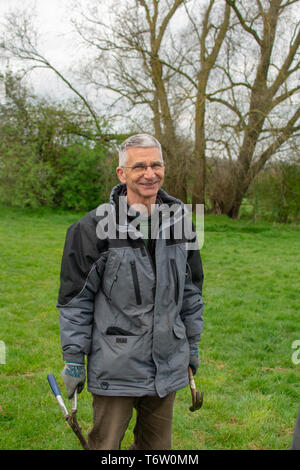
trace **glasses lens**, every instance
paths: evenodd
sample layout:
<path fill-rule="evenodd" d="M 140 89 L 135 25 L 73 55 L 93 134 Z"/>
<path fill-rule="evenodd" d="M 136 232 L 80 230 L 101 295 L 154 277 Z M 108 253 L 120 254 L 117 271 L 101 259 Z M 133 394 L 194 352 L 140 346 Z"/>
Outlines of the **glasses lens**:
<path fill-rule="evenodd" d="M 132 168 L 132 170 L 136 173 L 141 173 L 146 171 L 147 169 L 148 168 L 144 165 L 134 165 Z"/>
<path fill-rule="evenodd" d="M 132 166 L 131 168 L 133 172 L 138 173 L 143 173 L 147 171 L 148 167 L 150 167 L 152 171 L 157 172 L 161 170 L 164 166 L 164 164 L 159 162 L 155 162 L 150 165 L 144 165 L 140 164 Z"/>

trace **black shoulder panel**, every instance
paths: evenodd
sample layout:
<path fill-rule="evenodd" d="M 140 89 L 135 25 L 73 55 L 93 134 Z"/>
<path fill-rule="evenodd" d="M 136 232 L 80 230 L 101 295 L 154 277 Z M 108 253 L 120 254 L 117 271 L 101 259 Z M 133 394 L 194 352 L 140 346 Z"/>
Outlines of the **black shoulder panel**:
<path fill-rule="evenodd" d="M 107 241 L 98 239 L 96 232 L 97 223 L 99 218 L 96 215 L 96 209 L 83 216 L 83 218 L 71 225 L 67 231 L 61 265 L 60 282 L 60 286 L 58 298 L 58 305 L 64 305 L 67 303 L 81 291 L 87 279 L 89 273 L 93 265 L 107 249 Z"/>
<path fill-rule="evenodd" d="M 202 295 L 202 289 L 204 277 L 202 262 L 200 252 L 199 250 L 190 250 L 188 254 L 188 256 L 187 260 L 191 269 L 192 277 L 192 281 L 199 289 Z"/>

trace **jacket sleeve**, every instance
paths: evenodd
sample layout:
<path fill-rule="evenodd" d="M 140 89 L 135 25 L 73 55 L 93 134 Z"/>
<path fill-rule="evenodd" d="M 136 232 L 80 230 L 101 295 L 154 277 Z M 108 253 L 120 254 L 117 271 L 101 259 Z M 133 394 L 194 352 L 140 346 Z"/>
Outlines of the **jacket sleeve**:
<path fill-rule="evenodd" d="M 70 362 L 84 363 L 84 356 L 89 354 L 91 345 L 95 294 L 96 294 L 100 286 L 101 280 L 105 265 L 105 251 L 99 252 L 95 228 L 92 223 L 86 223 L 79 221 L 71 226 L 67 232 L 61 265 L 60 282 L 60 286 L 57 306 L 59 313 L 60 337 L 64 360 Z"/>
<path fill-rule="evenodd" d="M 181 318 L 184 324 L 185 324 L 187 337 L 190 344 L 200 341 L 201 334 L 203 330 L 203 315 L 204 303 L 202 299 L 202 287 L 204 278 L 201 258 L 199 250 L 189 250 L 187 258 L 186 272 L 185 279 L 185 283 L 181 313 Z"/>

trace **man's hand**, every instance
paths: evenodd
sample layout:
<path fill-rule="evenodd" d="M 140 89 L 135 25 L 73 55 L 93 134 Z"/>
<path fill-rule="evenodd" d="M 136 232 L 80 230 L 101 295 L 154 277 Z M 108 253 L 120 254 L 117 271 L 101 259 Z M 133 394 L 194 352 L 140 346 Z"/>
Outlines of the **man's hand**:
<path fill-rule="evenodd" d="M 81 393 L 84 387 L 86 375 L 85 372 L 85 365 L 77 363 L 71 363 L 67 362 L 61 374 L 67 390 L 68 399 L 73 398 L 76 388 L 78 393 Z"/>
<path fill-rule="evenodd" d="M 194 376 L 196 374 L 200 364 L 199 354 L 198 347 L 198 343 L 192 343 L 194 344 L 190 344 L 190 354 L 189 365 L 191 368 Z"/>

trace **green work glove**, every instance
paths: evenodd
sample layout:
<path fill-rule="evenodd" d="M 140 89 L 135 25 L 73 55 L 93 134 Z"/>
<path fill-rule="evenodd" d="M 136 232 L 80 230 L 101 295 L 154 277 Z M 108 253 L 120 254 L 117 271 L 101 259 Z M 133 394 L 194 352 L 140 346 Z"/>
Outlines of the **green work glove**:
<path fill-rule="evenodd" d="M 86 375 L 85 372 L 85 364 L 73 363 L 67 362 L 61 374 L 67 390 L 68 399 L 73 398 L 76 388 L 78 393 L 81 393 L 84 387 Z"/>
<path fill-rule="evenodd" d="M 200 364 L 199 354 L 198 347 L 198 343 L 192 343 L 194 344 L 190 344 L 190 352 L 189 365 L 191 368 L 194 376 L 196 374 Z"/>

